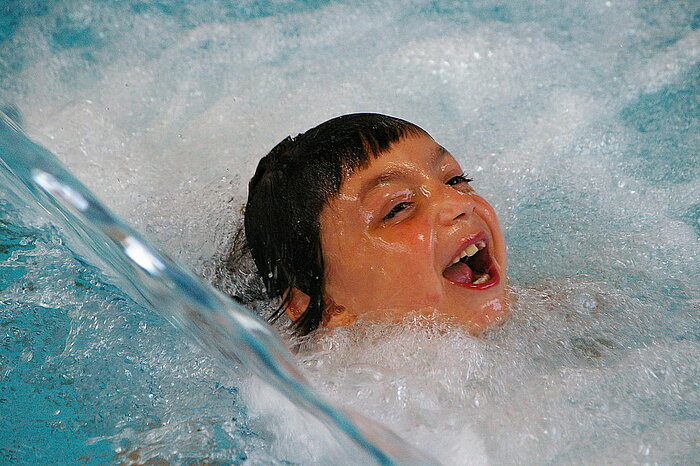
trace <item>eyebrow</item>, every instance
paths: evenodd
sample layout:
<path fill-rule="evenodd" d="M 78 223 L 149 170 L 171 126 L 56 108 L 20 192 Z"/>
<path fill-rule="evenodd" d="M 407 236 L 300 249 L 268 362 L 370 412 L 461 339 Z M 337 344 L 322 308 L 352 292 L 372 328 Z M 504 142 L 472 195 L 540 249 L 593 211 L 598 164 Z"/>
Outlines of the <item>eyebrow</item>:
<path fill-rule="evenodd" d="M 364 183 L 360 190 L 360 195 L 364 197 L 377 187 L 387 184 L 396 180 L 408 177 L 410 172 L 406 169 L 402 167 L 389 167 L 388 169 Z M 429 166 L 434 167 L 446 156 L 451 154 L 442 146 L 438 145 L 430 155 Z"/>

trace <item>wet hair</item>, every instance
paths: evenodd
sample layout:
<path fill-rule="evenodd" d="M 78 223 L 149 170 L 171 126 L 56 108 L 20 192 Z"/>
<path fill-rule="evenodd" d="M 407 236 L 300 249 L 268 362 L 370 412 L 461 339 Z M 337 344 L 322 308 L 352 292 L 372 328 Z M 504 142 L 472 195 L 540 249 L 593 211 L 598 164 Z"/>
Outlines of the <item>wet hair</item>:
<path fill-rule="evenodd" d="M 272 322 L 281 315 L 291 295 L 284 292 L 293 286 L 310 296 L 309 306 L 294 323 L 296 333 L 304 335 L 319 327 L 324 309 L 324 267 L 320 236 L 320 213 L 331 197 L 337 194 L 344 178 L 388 150 L 392 144 L 407 136 L 428 134 L 419 127 L 402 119 L 379 114 L 359 113 L 340 116 L 327 121 L 295 137 L 287 137 L 262 158 L 249 184 L 248 199 L 245 209 L 244 226 L 246 241 L 269 298 L 283 298 L 282 304 L 270 318 Z"/>

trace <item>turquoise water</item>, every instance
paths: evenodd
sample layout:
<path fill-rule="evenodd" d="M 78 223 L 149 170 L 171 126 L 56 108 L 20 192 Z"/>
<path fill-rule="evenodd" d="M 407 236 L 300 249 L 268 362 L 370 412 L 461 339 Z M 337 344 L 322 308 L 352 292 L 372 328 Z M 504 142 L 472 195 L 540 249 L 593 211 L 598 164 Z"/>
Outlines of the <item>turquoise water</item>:
<path fill-rule="evenodd" d="M 50 150 L 107 205 L 169 255 L 226 289 L 234 285 L 217 277 L 215 258 L 224 249 L 245 195 L 245 185 L 258 158 L 277 141 L 332 116 L 349 111 L 381 111 L 417 122 L 457 156 L 477 187 L 496 206 L 509 242 L 509 273 L 517 300 L 513 318 L 504 328 L 482 341 L 449 332 L 429 338 L 410 329 L 368 329 L 367 346 L 342 333 L 296 356 L 313 385 L 335 402 L 372 417 L 444 463 L 693 463 L 700 457 L 699 369 L 700 343 L 700 183 L 700 39 L 697 2 L 338 2 L 62 2 L 3 2 L 0 29 L 0 104 L 14 106 L 29 136 Z M 199 458 L 226 463 L 312 463 L 338 457 L 321 426 L 296 431 L 306 420 L 242 369 L 234 373 L 143 304 L 108 264 L 85 260 L 85 249 L 69 241 L 46 213 L 11 194 L 3 179 L 0 209 L 0 405 L 0 459 L 9 463 L 138 462 L 157 457 L 177 463 Z"/>

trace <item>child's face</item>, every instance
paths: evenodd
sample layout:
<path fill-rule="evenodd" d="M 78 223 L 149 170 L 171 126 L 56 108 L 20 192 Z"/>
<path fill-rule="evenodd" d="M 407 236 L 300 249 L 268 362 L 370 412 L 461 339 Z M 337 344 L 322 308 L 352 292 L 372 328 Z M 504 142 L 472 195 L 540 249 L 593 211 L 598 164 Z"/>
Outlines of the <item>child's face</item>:
<path fill-rule="evenodd" d="M 468 185 L 458 162 L 428 135 L 403 138 L 367 167 L 356 171 L 345 179 L 338 194 L 329 201 L 320 216 L 321 238 L 325 272 L 324 298 L 338 305 L 324 319 L 325 325 L 332 327 L 349 323 L 358 318 L 397 321 L 409 313 L 429 314 L 434 311 L 454 321 L 466 324 L 476 333 L 503 319 L 507 312 L 506 293 L 506 250 L 503 236 L 494 209 Z M 471 256 L 455 264 L 465 252 Z"/>

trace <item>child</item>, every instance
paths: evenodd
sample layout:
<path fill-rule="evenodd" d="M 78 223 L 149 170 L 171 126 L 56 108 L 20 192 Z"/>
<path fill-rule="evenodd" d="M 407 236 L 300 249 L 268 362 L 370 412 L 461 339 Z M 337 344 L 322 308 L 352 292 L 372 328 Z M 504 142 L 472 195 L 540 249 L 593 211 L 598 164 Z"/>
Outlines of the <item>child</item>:
<path fill-rule="evenodd" d="M 473 190 L 455 158 L 418 126 L 398 118 L 377 114 L 354 114 L 337 117 L 293 138 L 287 137 L 261 160 L 250 183 L 244 221 L 246 241 L 270 298 L 281 298 L 282 304 L 271 320 L 286 312 L 302 336 L 321 326 L 330 328 L 347 325 L 359 319 L 397 321 L 410 313 L 433 314 L 464 324 L 475 334 L 503 320 L 507 313 L 506 252 L 503 236 L 494 209 Z"/>

